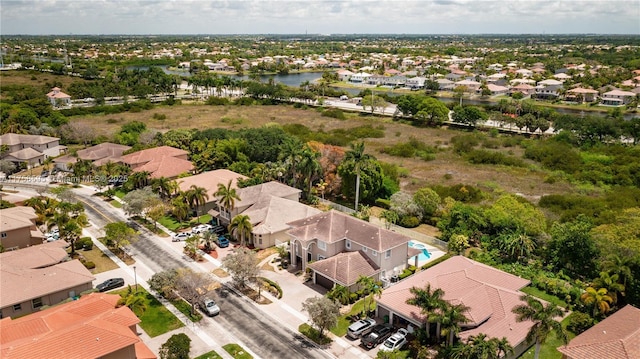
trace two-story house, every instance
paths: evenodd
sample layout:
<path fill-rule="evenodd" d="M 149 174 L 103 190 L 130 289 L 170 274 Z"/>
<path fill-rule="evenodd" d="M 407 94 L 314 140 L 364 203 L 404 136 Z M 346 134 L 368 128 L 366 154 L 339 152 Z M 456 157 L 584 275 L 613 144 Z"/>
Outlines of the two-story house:
<path fill-rule="evenodd" d="M 610 105 L 615 106 L 624 105 L 630 103 L 634 99 L 636 94 L 634 92 L 618 90 L 614 90 L 603 93 L 601 99 L 603 105 Z"/>
<path fill-rule="evenodd" d="M 331 210 L 297 221 L 288 224 L 293 228 L 286 232 L 291 236 L 291 264 L 298 267 L 304 271 L 308 268 L 313 271 L 313 282 L 331 289 L 337 283 L 355 290 L 356 282 L 361 275 L 367 276 L 377 280 L 388 278 L 405 268 L 409 257 L 408 237 L 376 226 L 370 223 L 341 212 Z"/>
<path fill-rule="evenodd" d="M 184 150 L 167 146 L 160 146 L 139 151 L 128 154 L 121 157 L 122 162 L 130 166 L 133 172 L 149 172 L 151 178 L 158 178 L 162 177 L 169 178 L 175 178 L 182 174 L 191 172 L 195 168 L 191 162 L 187 159 L 189 153 Z"/>
<path fill-rule="evenodd" d="M 29 168 L 36 166 L 41 165 L 47 157 L 55 157 L 60 155 L 61 151 L 65 150 L 66 146 L 59 145 L 59 138 L 37 135 L 32 135 L 7 133 L 0 136 L 0 146 L 6 146 L 7 150 L 4 159 L 12 162 L 23 163 Z"/>
<path fill-rule="evenodd" d="M 8 251 L 24 248 L 35 245 L 42 244 L 44 238 L 43 234 L 36 225 L 37 216 L 33 208 L 24 206 L 19 206 L 0 210 L 0 243 L 5 250 Z"/>

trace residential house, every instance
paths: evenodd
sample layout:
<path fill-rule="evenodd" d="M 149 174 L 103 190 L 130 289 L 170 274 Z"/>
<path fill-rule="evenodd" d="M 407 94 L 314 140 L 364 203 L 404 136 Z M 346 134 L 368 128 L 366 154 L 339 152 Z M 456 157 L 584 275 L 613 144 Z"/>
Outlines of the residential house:
<path fill-rule="evenodd" d="M 565 97 L 565 101 L 584 102 L 592 102 L 596 101 L 598 94 L 598 90 L 588 89 L 578 87 L 567 91 L 567 95 Z"/>
<path fill-rule="evenodd" d="M 515 352 L 510 358 L 516 358 L 532 345 L 526 341 L 526 336 L 533 323 L 529 321 L 518 322 L 512 309 L 525 302 L 519 298 L 524 294 L 519 290 L 528 285 L 529 281 L 461 256 L 454 256 L 432 267 L 417 273 L 383 290 L 381 296 L 377 300 L 376 316 L 388 318 L 389 322 L 395 324 L 411 324 L 420 327 L 425 327 L 428 317 L 419 307 L 408 304 L 407 300 L 413 297 L 412 288 L 424 288 L 429 284 L 432 290 L 440 289 L 444 291 L 443 299 L 451 304 L 462 304 L 470 308 L 465 314 L 469 322 L 461 325 L 462 331 L 457 335 L 462 341 L 482 333 L 491 338 L 501 338 L 506 337 Z M 431 325 L 432 330 L 436 327 Z"/>
<path fill-rule="evenodd" d="M 71 105 L 71 96 L 61 91 L 61 88 L 55 87 L 46 95 L 50 103 L 55 107 L 65 107 Z"/>
<path fill-rule="evenodd" d="M 60 169 L 65 171 L 69 170 L 69 164 L 75 163 L 78 159 L 83 160 L 91 161 L 94 166 L 99 167 L 109 162 L 116 163 L 122 163 L 122 154 L 132 148 L 129 146 L 106 142 L 77 151 L 76 156 L 66 155 L 54 159 L 55 166 Z"/>
<path fill-rule="evenodd" d="M 465 72 L 457 73 L 451 72 L 445 76 L 446 79 L 453 82 L 459 81 L 459 80 L 464 78 L 466 73 Z"/>
<path fill-rule="evenodd" d="M 366 83 L 368 78 L 373 75 L 365 72 L 359 72 L 354 74 L 349 78 L 350 83 L 351 82 L 356 83 Z"/>
<path fill-rule="evenodd" d="M 536 91 L 535 94 L 536 98 L 547 99 L 555 99 L 559 97 L 563 88 L 563 83 L 560 81 L 552 79 L 548 79 L 546 80 L 540 81 L 536 87 Z"/>
<path fill-rule="evenodd" d="M 424 88 L 426 80 L 426 78 L 424 77 L 411 77 L 413 78 L 408 78 L 406 82 L 406 86 L 412 89 L 419 89 Z"/>
<path fill-rule="evenodd" d="M 187 191 L 193 186 L 201 187 L 205 189 L 207 194 L 209 197 L 204 206 L 203 212 L 209 211 L 216 218 L 219 212 L 214 209 L 218 209 L 218 198 L 215 194 L 218 190 L 218 185 L 221 184 L 226 187 L 231 180 L 231 188 L 238 190 L 237 183 L 239 179 L 247 180 L 247 177 L 238 173 L 225 169 L 216 169 L 216 170 L 204 172 L 196 175 L 182 178 L 176 180 L 181 191 Z"/>
<path fill-rule="evenodd" d="M 136 326 L 141 320 L 127 307 L 118 305 L 120 295 L 101 293 L 91 293 L 76 300 L 17 319 L 7 318 L 0 320 L 0 357 L 7 359 L 65 359 L 72 358 L 95 359 L 156 359 L 155 355 L 140 338 Z"/>
<path fill-rule="evenodd" d="M 619 90 L 615 90 L 609 91 L 602 94 L 601 99 L 601 103 L 604 105 L 610 105 L 614 106 L 625 105 L 629 103 L 634 99 L 636 94 L 632 92 Z"/>
<path fill-rule="evenodd" d="M 487 86 L 488 90 L 492 92 L 491 93 L 492 96 L 499 95 L 507 94 L 509 92 L 509 88 L 508 87 L 496 85 L 492 83 L 489 83 Z"/>
<path fill-rule="evenodd" d="M 33 207 L 21 206 L 17 206 L 9 208 L 0 209 L 0 243 L 5 251 L 10 251 L 44 243 L 43 242 L 44 236 L 36 225 L 37 216 Z"/>
<path fill-rule="evenodd" d="M 56 241 L 22 249 L 0 253 L 0 317 L 13 317 L 26 315 L 39 310 L 45 306 L 52 306 L 93 288 L 92 282 L 95 278 L 79 260 L 69 260 L 68 255 L 65 249 L 68 244 L 64 241 Z"/>
<path fill-rule="evenodd" d="M 0 146 L 6 145 L 8 148 L 7 152 L 3 159 L 13 162 L 20 163 L 24 163 L 27 169 L 42 164 L 46 158 L 59 156 L 62 151 L 66 150 L 66 146 L 59 145 L 59 138 L 37 135 L 32 135 L 7 133 L 0 136 Z"/>
<path fill-rule="evenodd" d="M 621 309 L 574 338 L 565 346 L 557 347 L 558 351 L 562 353 L 562 359 L 589 359 L 593 358 L 608 359 L 633 359 L 640 358 L 640 309 L 634 307 L 630 305 L 627 305 Z"/>
<path fill-rule="evenodd" d="M 189 152 L 168 146 L 161 146 L 131 153 L 121 157 L 123 163 L 129 165 L 134 172 L 141 172 L 146 171 L 151 173 L 150 178 L 157 178 L 164 177 L 167 178 L 174 178 L 181 174 L 190 172 L 194 170 L 193 164 L 186 159 Z"/>
<path fill-rule="evenodd" d="M 337 71 L 337 72 L 339 80 L 345 82 L 349 81 L 350 78 L 354 73 L 348 70 L 344 69 L 340 70 Z"/>
<path fill-rule="evenodd" d="M 380 228 L 370 223 L 341 212 L 331 210 L 304 219 L 288 223 L 293 228 L 287 231 L 291 238 L 291 263 L 304 271 L 308 268 L 313 271 L 313 282 L 331 289 L 336 283 L 354 289 L 360 275 L 371 277 L 376 280 L 384 280 L 391 277 L 406 268 L 409 257 L 408 237 L 395 232 Z"/>
<path fill-rule="evenodd" d="M 386 80 L 389 78 L 383 75 L 371 75 L 366 78 L 363 82 L 366 82 L 367 84 L 374 85 L 385 85 Z"/>
<path fill-rule="evenodd" d="M 531 70 L 525 69 L 519 69 L 515 71 L 515 73 L 522 76 L 523 77 L 527 78 L 533 76 L 533 72 Z"/>
<path fill-rule="evenodd" d="M 558 74 L 554 74 L 553 77 L 554 78 L 558 80 L 563 82 L 567 80 L 572 78 L 573 77 L 565 73 L 556 73 Z"/>
<path fill-rule="evenodd" d="M 466 79 L 454 83 L 454 88 L 459 87 L 461 86 L 466 88 L 466 92 L 476 92 L 480 89 L 481 83 L 476 81 L 470 80 L 466 80 Z"/>
<path fill-rule="evenodd" d="M 535 87 L 525 83 L 519 83 L 518 85 L 514 86 L 509 89 L 509 93 L 512 95 L 517 92 L 523 93 L 524 97 L 525 97 L 529 96 L 535 93 L 536 89 Z"/>
<path fill-rule="evenodd" d="M 236 190 L 237 194 L 240 199 L 235 201 L 235 207 L 233 208 L 218 207 L 218 219 L 221 223 L 226 225 L 230 223 L 235 216 L 244 212 L 257 202 L 262 194 L 267 194 L 278 197 L 287 199 L 291 201 L 298 202 L 301 194 L 301 190 L 286 185 L 276 181 L 272 181 L 261 184 L 247 187 Z"/>
<path fill-rule="evenodd" d="M 397 76 L 388 77 L 384 82 L 384 84 L 388 86 L 399 87 L 404 87 L 407 83 L 407 79 L 405 76 L 399 75 L 395 75 Z"/>
<path fill-rule="evenodd" d="M 437 79 L 435 80 L 438 84 L 439 88 L 439 90 L 452 90 L 454 87 L 454 82 L 450 80 L 446 79 Z"/>

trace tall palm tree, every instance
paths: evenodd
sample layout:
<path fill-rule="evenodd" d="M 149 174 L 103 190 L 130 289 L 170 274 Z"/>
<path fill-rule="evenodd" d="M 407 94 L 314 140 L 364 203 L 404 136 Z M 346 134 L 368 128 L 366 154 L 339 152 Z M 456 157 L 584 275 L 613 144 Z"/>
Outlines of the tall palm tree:
<path fill-rule="evenodd" d="M 632 277 L 631 265 L 629 257 L 620 256 L 616 254 L 612 254 L 608 256 L 603 264 L 603 269 L 608 272 L 618 275 L 622 285 L 626 287 L 627 280 Z"/>
<path fill-rule="evenodd" d="M 367 298 L 373 289 L 376 285 L 375 280 L 372 278 L 367 276 L 361 275 L 360 275 L 356 283 L 360 286 L 360 287 L 366 294 L 364 299 L 363 314 L 368 315 L 370 308 L 370 303 L 368 307 L 367 305 Z"/>
<path fill-rule="evenodd" d="M 313 151 L 311 148 L 307 147 L 301 152 L 301 158 L 299 164 L 299 169 L 302 175 L 306 178 L 308 190 L 307 193 L 307 199 L 311 196 L 313 186 L 313 182 L 317 176 L 321 173 L 322 167 L 318 159 L 320 157 L 320 153 Z"/>
<path fill-rule="evenodd" d="M 134 312 L 138 317 L 142 315 L 148 308 L 148 303 L 143 293 L 132 290 L 131 284 L 129 285 L 126 294 L 118 301 L 117 306 L 126 306 Z"/>
<path fill-rule="evenodd" d="M 180 221 L 184 221 L 188 217 L 189 213 L 189 207 L 185 198 L 183 194 L 180 194 L 175 198 L 171 201 L 172 206 L 171 213 Z"/>
<path fill-rule="evenodd" d="M 607 290 L 608 294 L 612 299 L 612 304 L 616 304 L 618 301 L 618 294 L 624 295 L 625 287 L 621 282 L 618 274 L 610 275 L 608 271 L 600 272 L 600 276 L 593 281 L 593 287 L 597 289 L 604 288 Z"/>
<path fill-rule="evenodd" d="M 184 194 L 190 206 L 195 209 L 196 213 L 198 216 L 198 222 L 199 220 L 199 214 L 198 209 L 202 207 L 206 202 L 210 198 L 205 188 L 194 185 L 191 185 L 190 189 Z"/>
<path fill-rule="evenodd" d="M 153 191 L 159 194 L 160 197 L 165 200 L 171 197 L 175 192 L 178 187 L 177 186 L 176 182 L 172 180 L 165 177 L 161 177 L 159 178 L 155 178 L 151 180 L 151 186 Z"/>
<path fill-rule="evenodd" d="M 245 237 L 249 236 L 250 238 L 253 227 L 250 220 L 249 216 L 245 215 L 236 215 L 231 221 L 228 228 L 229 232 L 233 235 L 238 239 L 240 239 L 240 245 L 243 246 L 245 245 Z"/>
<path fill-rule="evenodd" d="M 429 282 L 424 289 L 413 287 L 409 290 L 413 297 L 407 300 L 406 303 L 420 308 L 422 313 L 427 315 L 437 308 L 442 308 L 445 304 L 444 300 L 442 299 L 444 295 L 444 291 L 439 288 L 432 290 Z M 427 321 L 427 338 L 430 338 L 430 325 Z M 437 332 L 439 332 L 439 323 Z"/>
<path fill-rule="evenodd" d="M 141 171 L 139 172 L 134 172 L 129 176 L 128 181 L 129 182 L 132 189 L 140 189 L 145 187 L 149 185 L 151 172 L 145 171 Z"/>
<path fill-rule="evenodd" d="M 585 291 L 580 298 L 584 304 L 588 306 L 593 305 L 593 315 L 595 318 L 599 314 L 604 315 L 609 312 L 614 301 L 612 297 L 608 292 L 606 288 L 602 288 L 596 289 L 592 287 L 588 287 Z"/>
<path fill-rule="evenodd" d="M 567 332 L 555 318 L 559 317 L 563 315 L 563 310 L 554 304 L 550 303 L 545 304 L 530 295 L 524 295 L 519 298 L 527 303 L 519 305 L 511 310 L 517 315 L 516 322 L 528 321 L 532 321 L 533 325 L 528 332 L 526 339 L 529 342 L 535 341 L 535 351 L 534 358 L 538 359 L 540 351 L 541 345 L 544 344 L 547 338 L 552 331 L 567 345 L 568 341 Z"/>
<path fill-rule="evenodd" d="M 300 142 L 296 140 L 290 139 L 284 141 L 281 146 L 281 151 L 279 157 L 280 160 L 284 160 L 288 169 L 290 173 L 292 187 L 296 187 L 297 183 L 297 179 L 298 175 L 297 170 L 299 166 L 300 157 L 302 152 L 302 147 Z"/>
<path fill-rule="evenodd" d="M 232 180 L 230 180 L 226 186 L 222 183 L 218 184 L 218 190 L 214 193 L 218 198 L 218 202 L 221 213 L 223 208 L 229 212 L 229 217 L 235 208 L 235 201 L 240 199 L 235 188 L 232 188 Z"/>
<path fill-rule="evenodd" d="M 353 143 L 350 145 L 351 149 L 345 153 L 344 161 L 348 161 L 353 163 L 356 175 L 355 203 L 355 211 L 357 211 L 358 207 L 360 187 L 360 181 L 361 169 L 367 161 L 368 161 L 372 158 L 370 156 L 364 153 L 365 148 L 363 141 L 357 143 Z"/>
<path fill-rule="evenodd" d="M 429 314 L 428 319 L 440 323 L 442 331 L 446 332 L 448 335 L 448 345 L 452 346 L 456 335 L 461 331 L 461 324 L 469 322 L 464 313 L 468 311 L 470 308 L 462 304 L 458 304 L 456 305 L 446 305 L 436 311 Z M 439 338 L 440 333 L 437 333 Z"/>
<path fill-rule="evenodd" d="M 503 357 L 503 353 L 505 357 L 506 356 L 514 354 L 514 349 L 506 337 L 502 337 L 501 339 L 493 338 L 491 339 L 495 341 L 498 352 L 498 358 L 499 358 Z"/>

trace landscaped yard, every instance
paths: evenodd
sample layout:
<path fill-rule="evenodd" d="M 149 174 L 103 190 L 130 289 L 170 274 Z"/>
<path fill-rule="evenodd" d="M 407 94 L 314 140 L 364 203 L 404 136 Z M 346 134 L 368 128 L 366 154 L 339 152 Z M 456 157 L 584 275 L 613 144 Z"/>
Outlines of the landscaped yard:
<path fill-rule="evenodd" d="M 115 200 L 111 200 L 109 203 L 114 207 L 117 208 L 122 208 L 122 204 L 119 202 Z"/>
<path fill-rule="evenodd" d="M 170 230 L 175 232 L 176 231 L 183 228 L 187 228 L 198 225 L 196 224 L 209 223 L 212 218 L 210 214 L 206 214 L 199 217 L 195 217 L 189 221 L 179 222 L 175 217 L 171 216 L 164 216 L 159 219 L 158 222 Z"/>
<path fill-rule="evenodd" d="M 155 337 L 181 327 L 184 326 L 175 315 L 174 315 L 165 307 L 152 295 L 143 288 L 139 286 L 137 291 L 143 292 L 148 303 L 146 311 L 139 317 L 141 321 L 140 326 L 150 337 Z M 112 293 L 123 295 L 127 293 L 128 289 L 123 289 Z"/>
<path fill-rule="evenodd" d="M 562 358 L 562 355 L 556 348 L 565 344 L 553 333 L 548 336 L 546 341 L 541 347 L 540 358 L 549 359 L 558 359 Z M 535 352 L 535 346 L 533 346 L 518 358 L 520 359 L 533 359 Z M 561 323 L 565 329 L 569 321 L 566 317 Z M 576 336 L 574 333 L 568 332 L 568 339 L 569 341 Z"/>
<path fill-rule="evenodd" d="M 531 295 L 561 307 L 562 308 L 567 308 L 567 303 L 563 300 L 557 297 L 547 293 L 535 287 L 528 286 L 520 290 L 523 292 Z"/>
<path fill-rule="evenodd" d="M 327 336 L 327 332 L 323 333 L 321 337 L 319 331 L 315 328 L 306 323 L 302 323 L 298 328 L 299 332 L 312 340 L 317 343 L 323 345 L 329 344 L 332 340 Z"/>
<path fill-rule="evenodd" d="M 183 299 L 179 298 L 178 299 L 169 301 L 178 309 L 178 310 L 186 316 L 193 322 L 197 322 L 201 320 L 202 316 L 199 312 L 195 311 L 192 315 L 191 309 L 191 305 Z"/>
<path fill-rule="evenodd" d="M 88 261 L 93 262 L 96 266 L 91 272 L 95 274 L 118 268 L 118 266 L 105 254 L 95 245 L 90 251 L 77 251 Z"/>
<path fill-rule="evenodd" d="M 223 358 L 214 351 L 210 351 L 195 358 L 196 359 L 221 359 Z"/>
<path fill-rule="evenodd" d="M 350 326 L 352 322 L 350 319 L 352 316 L 361 314 L 364 308 L 364 299 L 361 299 L 352 305 L 351 310 L 347 313 L 339 317 L 336 327 L 330 329 L 331 332 L 337 336 L 341 337 L 346 335 L 348 327 Z M 370 310 L 375 310 L 375 300 L 367 299 L 367 303 L 369 303 Z"/>
<path fill-rule="evenodd" d="M 224 345 L 223 348 L 232 356 L 237 359 L 252 359 L 253 357 L 243 349 L 240 345 L 231 343 L 231 344 Z"/>

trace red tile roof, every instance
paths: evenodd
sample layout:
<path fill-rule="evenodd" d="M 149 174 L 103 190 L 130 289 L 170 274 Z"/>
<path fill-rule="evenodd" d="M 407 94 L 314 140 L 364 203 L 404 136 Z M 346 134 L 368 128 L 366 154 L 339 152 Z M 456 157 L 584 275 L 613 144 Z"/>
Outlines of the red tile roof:
<path fill-rule="evenodd" d="M 121 161 L 134 167 L 133 171 L 138 172 L 147 171 L 151 173 L 151 178 L 159 178 L 161 177 L 172 178 L 186 172 L 192 171 L 194 167 L 190 161 L 178 157 L 185 157 L 189 152 L 168 146 L 159 146 L 161 147 L 152 148 L 139 151 L 122 156 Z"/>
<path fill-rule="evenodd" d="M 0 357 L 8 359 L 16 358 L 45 359 L 74 359 L 99 358 L 120 350 L 130 350 L 138 358 L 150 359 L 155 357 L 130 327 L 139 323 L 139 319 L 126 307 L 115 308 L 120 296 L 116 295 L 97 293 L 92 293 L 77 300 L 13 320 L 9 317 L 0 321 Z"/>
<path fill-rule="evenodd" d="M 630 305 L 627 305 L 618 311 L 570 341 L 569 345 L 556 348 L 569 359 L 589 359 L 593 358 L 604 359 L 635 359 L 640 358 L 640 310 Z"/>
<path fill-rule="evenodd" d="M 524 340 L 532 322 L 515 322 L 516 315 L 511 312 L 512 308 L 522 303 L 520 296 L 524 293 L 517 291 L 527 285 L 529 281 L 474 261 L 462 256 L 455 256 L 435 266 L 420 272 L 384 290 L 381 296 L 377 301 L 381 306 L 391 309 L 400 315 L 417 323 L 425 323 L 426 315 L 421 312 L 420 308 L 406 303 L 407 299 L 413 297 L 409 290 L 414 287 L 423 288 L 428 284 L 433 288 L 441 288 L 445 293 L 443 299 L 452 304 L 463 304 L 470 308 L 465 314 L 469 320 L 459 335 L 462 338 L 483 333 L 490 337 L 501 338 L 505 336 L 514 347 Z"/>

